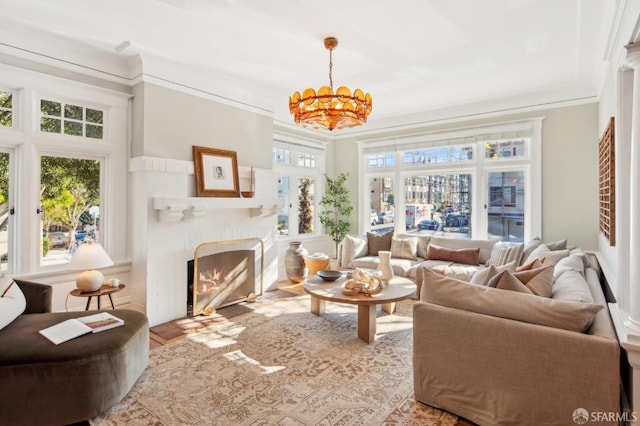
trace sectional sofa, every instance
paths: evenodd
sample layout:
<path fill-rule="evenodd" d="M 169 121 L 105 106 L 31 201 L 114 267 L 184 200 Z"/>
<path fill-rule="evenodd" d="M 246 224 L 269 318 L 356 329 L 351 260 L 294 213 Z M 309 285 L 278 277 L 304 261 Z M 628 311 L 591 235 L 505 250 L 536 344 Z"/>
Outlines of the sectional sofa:
<path fill-rule="evenodd" d="M 343 241 L 339 259 L 343 268 L 376 268 L 379 261 L 375 250 L 391 250 L 394 273 L 416 280 L 418 301 L 413 306 L 413 346 L 414 396 L 420 402 L 446 410 L 481 425 L 566 425 L 593 422 L 600 424 L 618 424 L 620 418 L 620 346 L 610 316 L 600 278 L 601 274 L 595 257 L 577 248 L 568 249 L 566 240 L 544 243 L 537 237 L 526 243 L 518 243 L 409 235 L 369 235 L 365 236 L 349 236 Z"/>

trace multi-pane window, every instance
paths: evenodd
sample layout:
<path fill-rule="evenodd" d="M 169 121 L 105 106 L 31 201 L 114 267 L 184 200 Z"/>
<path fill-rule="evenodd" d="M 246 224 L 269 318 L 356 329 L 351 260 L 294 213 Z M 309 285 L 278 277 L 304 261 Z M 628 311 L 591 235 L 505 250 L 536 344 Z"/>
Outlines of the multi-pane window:
<path fill-rule="evenodd" d="M 385 153 L 379 154 L 369 155 L 367 158 L 369 167 L 377 167 L 381 168 L 388 167 L 393 167 L 395 164 L 395 157 L 393 153 Z"/>
<path fill-rule="evenodd" d="M 404 159 L 403 163 L 406 165 L 421 164 L 437 164 L 453 162 L 458 162 L 473 161 L 474 157 L 473 153 L 473 145 L 466 144 L 468 145 L 462 145 L 438 147 L 406 151 L 404 154 Z"/>
<path fill-rule="evenodd" d="M 523 139 L 518 139 L 516 140 L 509 140 L 490 142 L 485 144 L 485 155 L 487 159 L 493 160 L 501 158 L 520 157 L 524 157 L 526 154 L 526 141 Z"/>
<path fill-rule="evenodd" d="M 276 142 L 273 151 L 273 157 L 274 169 L 280 172 L 280 178 L 278 184 L 278 196 L 282 200 L 283 208 L 278 212 L 277 225 L 278 235 L 286 235 L 291 236 L 316 234 L 322 232 L 317 212 L 319 199 L 316 195 L 318 190 L 318 182 L 322 181 L 324 158 L 324 150 L 315 147 L 285 142 Z"/>
<path fill-rule="evenodd" d="M 40 128 L 41 132 L 54 133 L 98 139 L 103 139 L 104 135 L 104 112 L 100 110 L 96 109 L 49 100 L 42 99 L 40 102 Z"/>
<path fill-rule="evenodd" d="M 67 263 L 70 259 L 78 245 L 84 241 L 97 240 L 99 236 L 100 220 L 100 162 L 96 160 L 51 156 L 41 156 L 41 192 L 41 227 L 43 231 L 41 249 L 41 266 Z"/>
<path fill-rule="evenodd" d="M 284 148 L 279 147 L 275 147 L 273 151 L 274 155 L 273 160 L 274 164 L 285 165 L 292 165 L 291 156 L 291 150 Z"/>
<path fill-rule="evenodd" d="M 13 127 L 13 95 L 11 92 L 0 90 L 0 126 L 5 127 Z"/>
<path fill-rule="evenodd" d="M 507 241 L 521 241 L 540 232 L 540 204 L 533 201 L 540 199 L 540 165 L 541 119 L 534 119 L 510 123 L 424 135 L 424 141 L 417 141 L 415 134 L 405 141 L 400 138 L 389 142 L 386 146 L 379 142 L 369 147 L 364 143 L 360 145 L 365 167 L 361 172 L 361 179 L 368 184 L 361 220 L 376 233 L 391 228 L 398 232 L 425 233 L 454 237 L 497 238 Z M 370 209 L 372 217 L 368 217 Z"/>

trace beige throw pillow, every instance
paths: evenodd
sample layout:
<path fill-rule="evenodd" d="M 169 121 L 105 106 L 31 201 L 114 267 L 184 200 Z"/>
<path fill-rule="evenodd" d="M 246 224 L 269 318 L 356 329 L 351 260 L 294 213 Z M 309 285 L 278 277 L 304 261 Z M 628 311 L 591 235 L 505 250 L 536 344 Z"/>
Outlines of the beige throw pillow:
<path fill-rule="evenodd" d="M 537 259 L 541 261 L 544 266 L 553 266 L 559 262 L 562 258 L 569 256 L 569 250 L 565 249 L 561 250 L 550 250 L 546 244 L 541 244 L 530 254 L 525 263 L 529 263 Z"/>
<path fill-rule="evenodd" d="M 392 237 L 391 246 L 391 258 L 401 258 L 413 260 L 417 260 L 417 249 L 418 241 L 417 237 L 402 238 Z"/>
<path fill-rule="evenodd" d="M 0 330 L 8 325 L 24 312 L 26 308 L 26 300 L 19 286 L 9 277 L 3 276 L 0 280 L 0 307 Z"/>
<path fill-rule="evenodd" d="M 341 268 L 351 268 L 351 262 L 355 259 L 361 257 L 366 256 L 368 251 L 367 241 L 363 239 L 356 236 L 347 235 L 344 239 L 342 245 Z"/>
<path fill-rule="evenodd" d="M 502 291 L 491 287 L 475 285 L 441 275 L 427 269 L 423 269 L 424 278 L 422 283 L 421 296 L 422 301 L 456 309 L 547 326 L 579 332 L 583 332 L 587 330 L 593 321 L 594 316 L 602 309 L 603 305 L 557 300 L 542 297 L 538 297 L 513 291 Z"/>
<path fill-rule="evenodd" d="M 499 242 L 492 248 L 491 257 L 487 260 L 486 265 L 493 265 L 500 266 L 515 261 L 518 265 L 521 259 L 524 247 L 524 243 L 506 242 Z"/>

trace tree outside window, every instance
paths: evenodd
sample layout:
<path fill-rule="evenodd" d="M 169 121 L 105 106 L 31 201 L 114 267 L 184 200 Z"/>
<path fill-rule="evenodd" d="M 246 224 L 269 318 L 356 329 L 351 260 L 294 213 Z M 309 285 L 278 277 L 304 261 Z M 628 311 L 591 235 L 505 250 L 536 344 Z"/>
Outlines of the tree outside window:
<path fill-rule="evenodd" d="M 87 238 L 98 239 L 100 190 L 100 161 L 94 160 L 47 156 L 42 156 L 41 161 L 41 194 L 43 239 L 42 252 L 42 264 L 66 263 L 79 243 Z"/>

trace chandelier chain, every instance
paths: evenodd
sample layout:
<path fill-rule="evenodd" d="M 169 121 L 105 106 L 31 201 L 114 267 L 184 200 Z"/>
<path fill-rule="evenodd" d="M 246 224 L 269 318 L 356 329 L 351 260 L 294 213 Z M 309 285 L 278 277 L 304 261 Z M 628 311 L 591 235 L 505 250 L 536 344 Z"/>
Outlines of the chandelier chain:
<path fill-rule="evenodd" d="M 332 61 L 332 50 L 334 49 L 329 49 L 330 54 L 329 71 L 329 77 L 330 87 L 332 90 L 333 92 L 333 88 L 332 71 L 333 64 Z"/>

